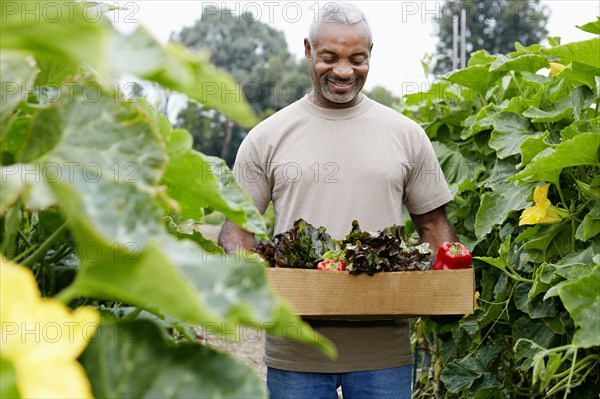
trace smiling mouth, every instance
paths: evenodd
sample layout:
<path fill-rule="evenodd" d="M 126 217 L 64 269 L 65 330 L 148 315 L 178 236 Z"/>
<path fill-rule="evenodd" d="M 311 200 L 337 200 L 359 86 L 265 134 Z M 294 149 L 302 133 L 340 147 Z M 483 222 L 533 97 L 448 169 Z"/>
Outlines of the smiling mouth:
<path fill-rule="evenodd" d="M 335 91 L 347 91 L 351 89 L 354 84 L 354 81 L 348 82 L 337 82 L 329 80 L 328 83 L 332 86 Z"/>

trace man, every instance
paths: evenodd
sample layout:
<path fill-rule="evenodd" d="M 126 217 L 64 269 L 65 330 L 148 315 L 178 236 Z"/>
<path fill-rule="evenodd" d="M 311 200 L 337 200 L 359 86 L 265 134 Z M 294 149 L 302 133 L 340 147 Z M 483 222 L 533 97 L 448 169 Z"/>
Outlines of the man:
<path fill-rule="evenodd" d="M 340 5 L 334 9 L 329 2 L 312 25 L 304 44 L 314 86 L 312 92 L 259 124 L 248 135 L 240 147 L 235 164 L 236 176 L 259 210 L 264 212 L 269 202 L 273 202 L 276 217 L 275 234 L 290 229 L 294 221 L 301 218 L 316 226 L 325 226 L 332 237 L 341 239 L 349 232 L 352 220 L 356 219 L 364 230 L 375 231 L 394 224 L 403 224 L 402 204 L 408 209 L 422 240 L 429 243 L 434 251 L 445 241 L 456 241 L 456 237 L 445 216 L 443 207 L 452 197 L 425 132 L 406 117 L 371 100 L 361 93 L 367 77 L 372 47 L 371 30 L 363 14 L 352 5 Z M 264 359 L 267 366 L 267 385 L 271 398 L 337 399 L 336 387 L 341 385 L 345 399 L 382 398 L 410 398 L 411 366 L 412 360 L 407 319 L 370 321 L 332 320 L 306 320 L 337 346 L 339 357 L 333 362 L 314 349 L 277 337 L 267 336 Z M 252 235 L 227 221 L 218 241 L 228 251 L 254 248 L 255 243 Z"/>

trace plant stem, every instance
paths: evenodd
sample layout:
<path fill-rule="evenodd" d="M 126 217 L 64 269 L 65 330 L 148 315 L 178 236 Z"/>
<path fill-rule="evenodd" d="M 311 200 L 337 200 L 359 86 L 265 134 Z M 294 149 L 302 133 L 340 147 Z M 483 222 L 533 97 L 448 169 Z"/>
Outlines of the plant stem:
<path fill-rule="evenodd" d="M 576 361 L 578 348 L 575 348 L 573 355 L 573 358 L 571 367 L 571 371 L 569 374 L 567 382 L 567 386 L 565 390 L 565 392 L 564 399 L 566 399 L 567 398 L 569 393 L 570 393 L 572 378 L 574 374 L 575 370 Z"/>
<path fill-rule="evenodd" d="M 65 230 L 67 222 L 65 222 L 55 230 L 35 251 L 22 262 L 23 265 L 30 267 L 32 267 L 35 261 L 41 257 L 50 247 L 57 240 L 61 233 Z"/>
<path fill-rule="evenodd" d="M 129 313 L 125 318 L 124 316 L 124 320 L 135 320 L 139 314 L 143 311 L 143 308 L 139 307 L 136 307 L 136 308 L 133 312 Z"/>
<path fill-rule="evenodd" d="M 76 296 L 75 292 L 72 287 L 74 286 L 70 285 L 64 289 L 53 298 L 64 303 L 68 305 L 68 303 L 72 301 Z"/>
<path fill-rule="evenodd" d="M 572 232 L 571 239 L 571 252 L 575 251 L 575 238 L 576 229 L 575 222 L 572 218 L 571 221 Z M 559 178 L 556 185 L 557 185 L 557 189 L 563 205 L 564 209 L 569 209 L 567 206 L 566 200 L 562 192 L 560 182 L 560 178 Z"/>

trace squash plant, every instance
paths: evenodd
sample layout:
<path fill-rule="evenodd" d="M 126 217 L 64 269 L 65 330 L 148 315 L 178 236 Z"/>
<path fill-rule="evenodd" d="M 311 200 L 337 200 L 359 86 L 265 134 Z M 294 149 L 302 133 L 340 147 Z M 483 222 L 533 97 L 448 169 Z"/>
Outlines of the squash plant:
<path fill-rule="evenodd" d="M 549 47 L 515 45 L 515 52 L 493 55 L 480 51 L 473 54 L 467 67 L 442 76 L 428 91 L 407 95 L 398 109 L 421 123 L 432 141 L 455 198 L 446 211 L 461 239 L 473 250 L 478 299 L 476 312 L 449 326 L 438 325 L 427 319 L 418 319 L 413 339 L 419 356 L 417 366 L 425 369 L 416 386 L 416 397 L 502 398 L 507 397 L 597 397 L 600 374 L 600 161 L 600 19 L 579 27 L 593 36 L 587 40 L 562 45 L 557 37 L 548 38 Z"/>
<path fill-rule="evenodd" d="M 106 14 L 111 8 L 98 3 L 23 2 L 4 3 L 0 38 L 2 87 L 0 151 L 2 188 L 0 201 L 2 268 L 10 261 L 32 269 L 43 295 L 73 306 L 92 305 L 101 310 L 102 319 L 80 359 L 97 397 L 267 397 L 261 381 L 251 370 L 227 355 L 197 343 L 192 326 L 210 326 L 211 331 L 229 334 L 247 324 L 313 345 L 333 357 L 335 348 L 316 334 L 283 303 L 276 298 L 267 284 L 264 263 L 248 255 L 226 256 L 216 244 L 202 236 L 195 226 L 205 213 L 215 209 L 249 231 L 264 236 L 266 224 L 223 161 L 194 151 L 190 133 L 176 129 L 144 99 L 128 100 L 120 88 L 128 77 L 150 81 L 188 96 L 219 111 L 241 124 L 250 126 L 257 121 L 232 78 L 212 67 L 206 54 L 191 53 L 176 44 L 161 45 L 142 27 L 127 35 L 114 30 Z M 2 358 L 2 395 L 19 396 L 19 369 L 12 368 L 10 359 Z M 2 334 L 22 334 L 22 340 L 45 339 L 43 325 L 36 335 L 23 330 L 5 330 L 11 321 L 2 319 Z M 10 299 L 2 303 L 3 310 L 19 305 Z M 90 7 L 100 12 L 99 18 L 91 18 Z M 53 12 L 43 12 L 47 4 Z"/>

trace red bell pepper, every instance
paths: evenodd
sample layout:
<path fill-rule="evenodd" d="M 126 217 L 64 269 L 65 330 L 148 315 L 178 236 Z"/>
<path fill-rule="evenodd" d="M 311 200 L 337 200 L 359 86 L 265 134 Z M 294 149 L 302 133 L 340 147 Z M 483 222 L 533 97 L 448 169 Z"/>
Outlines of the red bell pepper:
<path fill-rule="evenodd" d="M 470 267 L 472 257 L 472 253 L 461 243 L 457 242 L 445 242 L 438 250 L 433 268 L 433 270 L 463 269 L 466 269 Z"/>
<path fill-rule="evenodd" d="M 317 269 L 320 270 L 324 270 L 345 271 L 346 269 L 346 264 L 343 262 L 338 260 L 332 259 L 327 259 L 322 261 L 317 264 Z"/>

